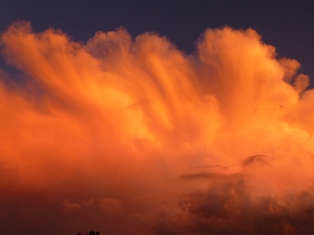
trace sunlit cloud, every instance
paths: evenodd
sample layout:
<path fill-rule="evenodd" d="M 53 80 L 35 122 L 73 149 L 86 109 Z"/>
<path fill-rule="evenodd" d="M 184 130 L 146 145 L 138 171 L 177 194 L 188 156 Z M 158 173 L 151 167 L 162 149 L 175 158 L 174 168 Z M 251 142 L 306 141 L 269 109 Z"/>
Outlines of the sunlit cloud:
<path fill-rule="evenodd" d="M 278 58 L 274 47 L 263 43 L 259 34 L 252 29 L 235 30 L 228 27 L 205 30 L 197 43 L 195 54 L 189 55 L 179 50 L 165 38 L 151 33 L 142 34 L 133 39 L 124 28 L 111 32 L 98 32 L 86 43 L 74 42 L 61 30 L 49 29 L 40 33 L 33 32 L 29 22 L 20 21 L 15 23 L 1 35 L 2 52 L 7 63 L 20 70 L 23 82 L 14 82 L 5 71 L 0 71 L 0 187 L 3 193 L 0 197 L 2 229 L 20 234 L 39 232 L 47 234 L 71 234 L 92 229 L 110 234 L 310 234 L 314 229 L 314 167 L 314 89 L 308 89 L 310 78 L 297 72 L 301 64 L 294 59 Z M 10 220 L 22 225 L 18 228 L 11 227 Z"/>

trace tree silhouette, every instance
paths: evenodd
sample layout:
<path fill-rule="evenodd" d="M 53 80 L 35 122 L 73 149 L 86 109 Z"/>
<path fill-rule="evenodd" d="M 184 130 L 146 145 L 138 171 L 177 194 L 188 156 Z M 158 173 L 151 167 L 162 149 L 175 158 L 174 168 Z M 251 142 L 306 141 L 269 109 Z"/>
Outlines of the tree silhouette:
<path fill-rule="evenodd" d="M 77 235 L 99 235 L 100 234 L 99 230 L 98 232 L 96 232 L 92 230 L 90 232 L 85 234 L 77 233 Z"/>

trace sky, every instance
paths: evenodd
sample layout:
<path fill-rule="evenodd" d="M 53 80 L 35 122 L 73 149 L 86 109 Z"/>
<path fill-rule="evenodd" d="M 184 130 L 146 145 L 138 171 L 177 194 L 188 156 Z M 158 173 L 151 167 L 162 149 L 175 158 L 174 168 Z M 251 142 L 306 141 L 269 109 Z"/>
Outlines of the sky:
<path fill-rule="evenodd" d="M 109 235 L 174 235 L 237 234 L 245 235 L 284 234 L 314 234 L 314 101 L 313 78 L 314 4 L 307 1 L 84 1 L 11 1 L 1 0 L 0 5 L 0 44 L 1 48 L 0 77 L 0 226 L 4 234 L 62 234 L 88 233 L 91 229 Z"/>

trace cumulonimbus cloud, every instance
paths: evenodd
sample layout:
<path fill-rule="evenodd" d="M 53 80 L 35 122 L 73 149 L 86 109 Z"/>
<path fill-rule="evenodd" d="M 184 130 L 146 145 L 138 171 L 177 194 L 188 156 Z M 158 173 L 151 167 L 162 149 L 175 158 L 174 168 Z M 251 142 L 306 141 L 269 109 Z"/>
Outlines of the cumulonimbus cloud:
<path fill-rule="evenodd" d="M 86 43 L 71 41 L 67 35 L 59 30 L 49 29 L 40 33 L 33 32 L 29 23 L 21 21 L 12 25 L 1 36 L 2 53 L 8 63 L 21 71 L 22 82 L 14 82 L 4 70 L 0 74 L 0 155 L 0 186 L 2 193 L 0 203 L 3 212 L 0 216 L 1 226 L 7 233 L 21 234 L 39 232 L 47 234 L 69 234 L 93 229 L 116 234 L 312 234 L 314 206 L 313 170 L 314 142 L 314 91 L 307 89 L 309 82 L 308 76 L 296 73 L 301 64 L 292 59 L 278 58 L 274 47 L 263 43 L 260 36 L 253 29 L 237 30 L 226 27 L 219 29 L 207 29 L 199 40 L 195 55 L 187 55 L 180 51 L 165 38 L 147 32 L 133 39 L 124 28 L 111 32 L 98 32 Z"/>

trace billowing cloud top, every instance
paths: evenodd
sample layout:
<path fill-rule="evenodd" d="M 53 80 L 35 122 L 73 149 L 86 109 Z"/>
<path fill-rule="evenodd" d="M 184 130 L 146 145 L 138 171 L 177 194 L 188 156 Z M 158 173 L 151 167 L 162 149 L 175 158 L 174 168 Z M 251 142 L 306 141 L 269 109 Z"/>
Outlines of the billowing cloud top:
<path fill-rule="evenodd" d="M 264 44 L 255 30 L 234 30 L 228 27 L 206 30 L 198 41 L 195 55 L 187 55 L 180 51 L 165 38 L 151 33 L 142 34 L 133 40 L 124 28 L 109 33 L 99 32 L 85 44 L 71 41 L 68 36 L 59 30 L 49 29 L 41 33 L 33 33 L 28 22 L 17 22 L 1 35 L 2 53 L 8 63 L 21 71 L 19 82 L 3 70 L 0 74 L 0 190 L 0 226 L 5 234 L 75 234 L 93 229 L 105 234 L 161 234 L 313 234 L 314 228 L 314 104 L 314 90 L 307 90 L 309 79 L 306 75 L 296 73 L 301 64 L 292 59 L 277 58 L 274 47 Z"/>

